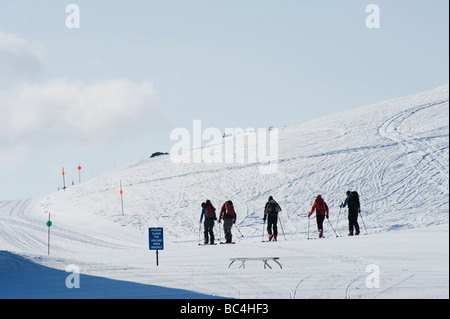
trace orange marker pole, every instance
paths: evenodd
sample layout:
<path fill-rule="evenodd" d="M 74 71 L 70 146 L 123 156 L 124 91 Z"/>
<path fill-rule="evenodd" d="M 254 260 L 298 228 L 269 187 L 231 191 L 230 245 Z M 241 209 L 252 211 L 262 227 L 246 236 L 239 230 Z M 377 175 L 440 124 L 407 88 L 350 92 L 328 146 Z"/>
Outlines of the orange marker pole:
<path fill-rule="evenodd" d="M 63 190 L 65 191 L 66 188 L 65 183 L 65 175 L 64 166 L 62 169 L 63 183 Z"/>
<path fill-rule="evenodd" d="M 81 168 L 80 163 L 78 167 L 79 175 L 79 185 L 81 182 Z"/>
<path fill-rule="evenodd" d="M 123 193 L 121 181 L 120 179 L 120 190 L 121 202 L 122 212 L 122 216 L 124 215 L 123 200 Z"/>

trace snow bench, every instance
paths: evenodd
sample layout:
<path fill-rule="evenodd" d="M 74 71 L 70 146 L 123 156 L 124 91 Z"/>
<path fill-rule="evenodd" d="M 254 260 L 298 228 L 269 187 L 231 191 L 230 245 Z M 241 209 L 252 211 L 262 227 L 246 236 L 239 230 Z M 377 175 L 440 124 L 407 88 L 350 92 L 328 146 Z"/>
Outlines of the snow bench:
<path fill-rule="evenodd" d="M 239 268 L 243 267 L 245 270 L 245 263 L 248 261 L 260 261 L 264 262 L 264 268 L 269 267 L 271 270 L 272 268 L 268 263 L 269 260 L 271 260 L 278 264 L 282 270 L 282 265 L 277 261 L 281 258 L 277 257 L 258 257 L 248 258 L 240 257 L 238 258 L 230 258 L 231 263 L 230 263 L 228 268 L 230 268 L 232 264 L 236 262 L 236 261 L 240 261 L 241 263 L 240 267 Z"/>

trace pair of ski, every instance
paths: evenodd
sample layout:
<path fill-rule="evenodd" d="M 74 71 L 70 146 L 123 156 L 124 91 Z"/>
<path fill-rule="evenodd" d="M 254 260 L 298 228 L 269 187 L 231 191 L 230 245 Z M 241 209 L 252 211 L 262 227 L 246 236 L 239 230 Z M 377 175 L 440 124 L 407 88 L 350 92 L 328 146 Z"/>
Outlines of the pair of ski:
<path fill-rule="evenodd" d="M 328 237 L 322 236 L 324 237 L 310 237 L 306 238 L 309 240 L 316 239 L 320 239 L 331 238 L 333 237 Z M 341 235 L 337 235 L 336 238 L 338 238 L 342 237 Z"/>
<path fill-rule="evenodd" d="M 200 246 L 213 246 L 218 244 L 216 243 L 212 244 L 197 244 Z M 225 242 L 220 242 L 220 244 L 228 244 L 226 245 L 232 244 L 236 244 L 236 242 L 227 243 Z"/>

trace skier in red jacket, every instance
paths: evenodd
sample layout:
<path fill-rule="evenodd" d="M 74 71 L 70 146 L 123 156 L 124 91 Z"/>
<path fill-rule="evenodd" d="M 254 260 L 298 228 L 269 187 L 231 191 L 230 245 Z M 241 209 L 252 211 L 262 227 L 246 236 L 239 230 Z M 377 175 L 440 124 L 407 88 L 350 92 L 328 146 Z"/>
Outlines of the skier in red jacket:
<path fill-rule="evenodd" d="M 231 229 L 233 225 L 236 221 L 236 213 L 235 213 L 233 204 L 230 199 L 223 204 L 223 205 L 220 211 L 219 220 L 219 224 L 223 218 L 224 222 L 224 231 L 225 235 L 226 243 L 232 243 L 232 234 Z"/>
<path fill-rule="evenodd" d="M 319 193 L 316 198 L 313 205 L 311 210 L 308 216 L 309 218 L 316 210 L 316 220 L 318 228 L 319 234 L 319 238 L 323 238 L 323 222 L 326 216 L 327 220 L 329 217 L 329 210 L 327 205 Z"/>

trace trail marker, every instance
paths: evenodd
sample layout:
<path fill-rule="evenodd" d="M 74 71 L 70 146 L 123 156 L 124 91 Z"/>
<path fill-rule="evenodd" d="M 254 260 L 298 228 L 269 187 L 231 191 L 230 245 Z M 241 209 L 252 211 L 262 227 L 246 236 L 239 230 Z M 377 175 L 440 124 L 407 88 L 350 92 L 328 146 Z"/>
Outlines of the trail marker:
<path fill-rule="evenodd" d="M 122 212 L 122 216 L 124 215 L 123 200 L 123 193 L 121 181 L 120 179 L 120 188 L 121 204 Z"/>
<path fill-rule="evenodd" d="M 50 219 L 50 212 L 48 216 L 48 222 L 47 220 L 46 224 L 48 228 L 48 255 L 50 255 L 50 228 L 52 225 L 52 223 Z"/>
<path fill-rule="evenodd" d="M 79 185 L 81 182 L 81 169 L 82 169 L 80 165 L 80 163 L 78 167 L 79 175 Z"/>
<path fill-rule="evenodd" d="M 63 183 L 63 190 L 65 191 L 66 188 L 65 183 L 65 175 L 64 166 L 62 169 Z"/>
<path fill-rule="evenodd" d="M 156 265 L 159 266 L 159 258 L 158 253 L 159 255 L 159 250 L 164 250 L 164 243 L 163 228 L 159 227 L 157 228 L 149 228 L 149 249 L 152 250 L 156 250 Z"/>

